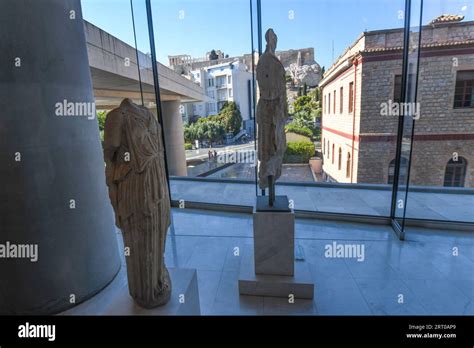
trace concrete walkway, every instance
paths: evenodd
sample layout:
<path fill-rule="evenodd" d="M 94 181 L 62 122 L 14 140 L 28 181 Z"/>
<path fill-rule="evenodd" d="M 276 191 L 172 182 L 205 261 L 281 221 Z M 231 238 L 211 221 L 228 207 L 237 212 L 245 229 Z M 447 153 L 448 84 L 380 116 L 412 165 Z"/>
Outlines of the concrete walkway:
<path fill-rule="evenodd" d="M 326 212 L 382 216 L 390 216 L 391 191 L 378 189 L 336 188 L 332 186 L 298 186 L 278 184 L 276 190 L 277 194 L 286 195 L 293 200 L 295 209 L 302 210 Z M 407 217 L 412 218 L 449 221 L 457 221 L 474 222 L 474 195 L 464 194 L 421 192 L 409 192 L 407 204 Z M 254 182 L 242 183 L 181 180 L 171 179 L 171 193 L 174 200 L 182 199 L 188 201 L 236 205 L 253 206 L 256 193 L 256 186 Z"/>

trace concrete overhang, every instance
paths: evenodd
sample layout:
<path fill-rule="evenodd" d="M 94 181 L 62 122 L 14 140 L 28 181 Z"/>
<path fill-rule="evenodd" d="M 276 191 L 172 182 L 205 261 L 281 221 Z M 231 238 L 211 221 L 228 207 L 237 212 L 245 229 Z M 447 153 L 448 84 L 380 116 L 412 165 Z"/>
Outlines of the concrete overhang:
<path fill-rule="evenodd" d="M 106 109 L 118 106 L 123 99 L 128 97 L 137 102 L 141 102 L 141 89 L 143 93 L 144 103 L 155 103 L 154 84 L 151 57 L 120 40 L 90 23 L 84 20 L 84 29 L 86 38 L 89 61 L 97 109 Z M 183 102 L 212 101 L 209 97 L 205 95 L 203 88 L 157 61 L 158 73 L 158 79 L 160 87 L 160 96 L 163 101 L 176 100 Z M 139 65 L 137 63 L 137 52 L 138 56 Z"/>

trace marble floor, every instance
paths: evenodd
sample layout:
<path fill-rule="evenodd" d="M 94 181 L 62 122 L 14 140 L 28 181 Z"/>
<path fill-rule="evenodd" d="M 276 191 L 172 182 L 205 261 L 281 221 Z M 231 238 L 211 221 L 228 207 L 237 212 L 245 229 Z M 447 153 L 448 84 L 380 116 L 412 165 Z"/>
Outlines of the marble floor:
<path fill-rule="evenodd" d="M 315 186 L 296 186 L 279 183 L 277 187 L 277 194 L 286 195 L 294 201 L 294 208 L 300 210 L 380 216 L 390 216 L 391 191 L 379 189 L 342 188 Z M 406 217 L 411 218 L 450 221 L 474 222 L 474 194 L 463 194 L 424 192 L 410 192 L 408 196 Z M 254 183 L 217 182 L 207 181 L 192 181 L 171 179 L 171 192 L 173 200 L 181 200 L 199 202 L 250 206 L 254 205 L 256 188 Z"/>
<path fill-rule="evenodd" d="M 407 241 L 399 241 L 389 226 L 302 219 L 296 220 L 296 236 L 297 254 L 309 262 L 315 286 L 314 300 L 295 300 L 294 304 L 282 298 L 239 296 L 238 281 L 241 251 L 252 243 L 252 215 L 181 209 L 173 209 L 174 232 L 169 232 L 165 256 L 168 267 L 197 269 L 201 315 L 389 315 L 474 315 L 474 237 L 473 233 L 412 228 L 407 231 Z M 364 247 L 364 261 L 359 261 L 355 258 L 325 258 L 326 245 L 339 244 L 355 244 Z M 119 248 L 123 251 L 123 243 L 118 232 Z"/>

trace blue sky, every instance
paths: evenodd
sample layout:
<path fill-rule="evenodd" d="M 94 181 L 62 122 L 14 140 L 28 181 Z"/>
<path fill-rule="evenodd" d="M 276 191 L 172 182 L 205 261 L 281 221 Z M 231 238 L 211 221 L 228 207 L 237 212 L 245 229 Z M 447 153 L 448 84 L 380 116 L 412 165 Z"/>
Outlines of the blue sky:
<path fill-rule="evenodd" d="M 371 30 L 401 27 L 403 23 L 400 11 L 404 11 L 404 0 L 262 0 L 262 30 L 272 27 L 278 36 L 278 50 L 314 47 L 316 60 L 321 66 L 329 67 L 334 59 L 365 30 Z M 157 55 L 160 62 L 168 64 L 167 55 L 188 54 L 194 57 L 201 57 L 212 49 L 219 49 L 232 56 L 251 52 L 250 0 L 152 0 L 152 7 Z M 109 33 L 134 46 L 130 0 L 81 0 L 84 18 Z M 466 15 L 465 20 L 474 20 L 474 0 L 424 0 L 424 23 L 443 13 Z M 145 0 L 133 0 L 138 49 L 149 53 L 149 46 L 145 7 Z M 257 36 L 255 27 L 254 40 L 257 49 Z M 420 0 L 412 0 L 414 4 L 418 4 Z"/>

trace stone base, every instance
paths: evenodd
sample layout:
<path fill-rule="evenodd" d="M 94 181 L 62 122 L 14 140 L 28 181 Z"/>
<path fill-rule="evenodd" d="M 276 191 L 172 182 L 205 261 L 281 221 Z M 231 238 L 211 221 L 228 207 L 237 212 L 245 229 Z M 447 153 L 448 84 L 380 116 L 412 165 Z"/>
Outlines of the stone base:
<path fill-rule="evenodd" d="M 294 236 L 295 216 L 293 211 L 287 212 L 261 212 L 254 209 L 253 216 L 254 251 L 255 273 L 259 274 L 291 276 L 294 274 Z"/>
<path fill-rule="evenodd" d="M 299 262 L 295 262 L 295 271 L 294 276 L 271 275 L 255 274 L 253 251 L 251 246 L 243 250 L 241 258 L 241 262 L 239 278 L 239 291 L 240 295 L 264 296 L 289 298 L 292 294 L 294 298 L 307 299 L 313 299 L 314 295 L 314 286 L 308 263 L 304 261 Z"/>
<path fill-rule="evenodd" d="M 101 292 L 87 301 L 61 314 L 66 315 L 200 315 L 200 307 L 197 274 L 195 269 L 168 268 L 172 284 L 172 292 L 170 301 L 165 305 L 149 309 L 143 308 L 136 304 L 129 293 L 126 272 L 126 268 L 123 266 L 116 278 Z"/>

